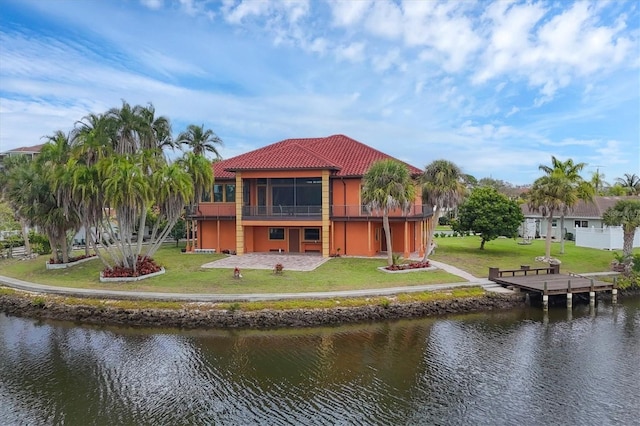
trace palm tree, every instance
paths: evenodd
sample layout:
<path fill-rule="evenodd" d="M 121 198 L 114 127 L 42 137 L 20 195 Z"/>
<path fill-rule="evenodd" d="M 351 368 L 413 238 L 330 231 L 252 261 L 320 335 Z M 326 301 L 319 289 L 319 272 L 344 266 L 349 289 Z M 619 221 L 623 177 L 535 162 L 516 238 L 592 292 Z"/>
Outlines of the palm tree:
<path fill-rule="evenodd" d="M 147 129 L 143 136 L 148 141 L 144 141 L 142 145 L 146 147 L 155 147 L 161 150 L 165 148 L 175 149 L 176 145 L 173 140 L 171 134 L 171 126 L 169 120 L 165 116 L 155 117 L 155 107 L 150 103 L 147 107 L 139 107 L 138 112 L 142 121 Z"/>
<path fill-rule="evenodd" d="M 625 189 L 628 195 L 640 195 L 640 176 L 635 174 L 631 174 L 625 173 L 622 178 L 616 178 L 616 182 L 620 183 Z"/>
<path fill-rule="evenodd" d="M 191 177 L 194 191 L 189 203 L 194 210 L 197 205 L 200 198 L 205 190 L 209 190 L 212 186 L 214 182 L 213 169 L 210 161 L 205 157 L 194 152 L 186 152 L 179 162 Z M 190 223 L 190 228 L 193 229 L 193 222 Z M 190 232 L 187 233 L 187 238 L 189 238 Z M 189 239 L 186 244 L 189 248 Z"/>
<path fill-rule="evenodd" d="M 99 166 L 104 198 L 107 204 L 116 210 L 120 236 L 119 243 L 122 255 L 121 261 L 124 267 L 135 269 L 137 257 L 141 250 L 142 236 L 139 234 L 135 252 L 132 243 L 132 236 L 138 221 L 138 229 L 141 233 L 144 228 L 146 219 L 146 213 L 152 199 L 152 187 L 149 177 L 144 171 L 140 161 L 141 154 L 136 155 L 122 155 L 109 157 L 102 160 Z"/>
<path fill-rule="evenodd" d="M 210 129 L 205 130 L 203 125 L 199 126 L 192 124 L 188 126 L 186 131 L 179 134 L 177 140 L 177 144 L 187 145 L 195 155 L 204 155 L 206 151 L 215 154 L 216 158 L 221 158 L 215 144 L 222 145 L 222 140 Z"/>
<path fill-rule="evenodd" d="M 47 137 L 47 142 L 43 147 L 35 163 L 39 177 L 45 181 L 41 183 L 43 191 L 51 190 L 50 194 L 39 194 L 45 199 L 39 207 L 45 217 L 37 217 L 35 220 L 41 223 L 45 229 L 49 229 L 48 234 L 53 237 L 51 245 L 61 251 L 63 262 L 68 262 L 68 256 L 71 250 L 71 240 L 77 231 L 80 221 L 75 207 L 71 189 L 72 172 L 70 168 L 66 166 L 71 157 L 71 136 L 61 131 L 57 131 L 52 135 Z M 46 202 L 54 202 L 56 206 L 48 206 Z"/>
<path fill-rule="evenodd" d="M 422 201 L 427 207 L 427 211 L 432 211 L 433 215 L 429 219 L 425 254 L 423 260 L 426 261 L 433 248 L 433 238 L 438 221 L 445 209 L 451 209 L 455 208 L 462 202 L 467 191 L 465 183 L 467 175 L 462 174 L 460 168 L 455 164 L 447 160 L 439 159 L 434 161 L 426 166 L 421 178 L 422 186 Z"/>
<path fill-rule="evenodd" d="M 186 203 L 193 198 L 194 190 L 194 185 L 191 177 L 188 171 L 184 169 L 180 163 L 173 163 L 175 164 L 165 166 L 161 169 L 156 171 L 152 179 L 152 188 L 155 188 L 154 198 L 161 215 L 165 218 L 167 223 L 164 228 L 156 238 L 159 229 L 160 221 L 158 220 L 153 228 L 150 240 L 155 243 L 150 244 L 146 256 L 152 257 L 165 239 L 170 233 L 172 229 L 182 214 Z M 210 164 L 207 170 L 211 171 Z"/>
<path fill-rule="evenodd" d="M 29 227 L 30 223 L 28 217 L 23 212 L 20 197 L 23 193 L 19 190 L 23 185 L 23 180 L 30 166 L 31 157 L 19 155 L 20 156 L 10 156 L 4 159 L 3 166 L 3 173 L 0 173 L 0 197 L 6 200 L 13 210 L 20 224 L 21 231 L 25 246 L 25 255 L 31 255 L 31 248 L 29 240 Z"/>
<path fill-rule="evenodd" d="M 564 248 L 565 230 L 564 223 L 565 215 L 573 209 L 579 200 L 593 201 L 594 189 L 590 183 L 583 180 L 580 173 L 587 163 L 574 163 L 572 159 L 562 161 L 552 155 L 552 166 L 540 165 L 539 169 L 545 172 L 547 176 L 554 176 L 567 183 L 561 193 L 564 198 L 560 200 L 561 204 L 559 211 L 561 222 L 561 248 L 560 253 L 564 254 Z"/>
<path fill-rule="evenodd" d="M 591 178 L 590 183 L 594 188 L 596 195 L 604 195 L 604 188 L 609 184 L 605 181 L 605 177 L 604 173 L 599 172 L 599 168 L 596 171 L 591 173 Z"/>
<path fill-rule="evenodd" d="M 383 159 L 372 164 L 363 177 L 362 202 L 370 208 L 381 212 L 383 216 L 383 226 L 387 243 L 388 241 L 387 258 L 388 265 L 393 265 L 392 246 L 389 221 L 389 211 L 398 208 L 407 211 L 414 200 L 415 196 L 415 187 L 408 169 L 404 164 L 392 159 Z"/>
<path fill-rule="evenodd" d="M 555 175 L 546 175 L 537 179 L 532 186 L 528 195 L 528 205 L 532 210 L 540 212 L 542 216 L 547 219 L 547 226 L 545 250 L 545 261 L 549 262 L 551 258 L 551 247 L 552 221 L 556 213 L 560 213 L 566 206 L 564 203 L 567 199 L 567 193 L 571 191 L 570 185 L 567 180 Z"/>
<path fill-rule="evenodd" d="M 154 144 L 149 143 L 150 139 L 148 136 L 151 132 L 141 115 L 141 111 L 142 107 L 138 106 L 133 107 L 123 100 L 122 108 L 111 108 L 106 114 L 107 118 L 111 121 L 110 125 L 114 133 L 114 137 L 112 141 L 115 153 L 120 155 L 127 154 L 133 154 L 143 149 L 156 148 Z"/>
<path fill-rule="evenodd" d="M 627 263 L 631 259 L 633 252 L 633 243 L 636 229 L 640 226 L 640 200 L 627 199 L 618 201 L 614 206 L 606 210 L 603 215 L 603 222 L 608 226 L 623 226 L 623 253 Z"/>

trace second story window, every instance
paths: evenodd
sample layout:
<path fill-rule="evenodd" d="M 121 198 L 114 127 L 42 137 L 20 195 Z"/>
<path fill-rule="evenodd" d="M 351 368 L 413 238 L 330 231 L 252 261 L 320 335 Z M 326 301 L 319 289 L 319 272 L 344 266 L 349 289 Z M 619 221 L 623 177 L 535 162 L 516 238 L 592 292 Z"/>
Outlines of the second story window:
<path fill-rule="evenodd" d="M 201 200 L 203 202 L 224 202 L 231 203 L 235 202 L 235 187 L 236 187 L 234 183 L 227 184 L 214 184 L 212 188 L 212 192 L 205 191 L 202 195 Z"/>

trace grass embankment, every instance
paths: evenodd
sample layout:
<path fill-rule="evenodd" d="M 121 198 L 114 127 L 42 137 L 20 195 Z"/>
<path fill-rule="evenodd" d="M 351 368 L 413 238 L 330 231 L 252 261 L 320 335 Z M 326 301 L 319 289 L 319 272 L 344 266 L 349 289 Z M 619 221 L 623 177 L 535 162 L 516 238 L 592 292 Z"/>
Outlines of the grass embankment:
<path fill-rule="evenodd" d="M 367 289 L 428 284 L 460 282 L 461 278 L 443 271 L 428 271 L 398 274 L 389 274 L 379 271 L 376 267 L 385 265 L 385 259 L 333 258 L 312 272 L 287 271 L 287 264 L 282 275 L 275 275 L 271 270 L 260 270 L 242 269 L 242 280 L 234 279 L 232 269 L 204 269 L 201 265 L 224 257 L 218 254 L 181 254 L 179 248 L 167 244 L 156 253 L 155 260 L 166 268 L 167 274 L 134 283 L 100 283 L 98 277 L 103 264 L 97 259 L 64 270 L 46 270 L 44 266 L 45 256 L 32 260 L 0 260 L 0 274 L 37 283 L 75 288 L 218 294 L 245 293 L 313 292 Z M 518 268 L 521 264 L 541 268 L 545 263 L 535 262 L 535 257 L 544 254 L 544 241 L 538 240 L 529 245 L 518 244 L 519 240 L 499 239 L 486 243 L 485 250 L 479 250 L 480 242 L 479 236 L 437 238 L 438 248 L 432 258 L 457 267 L 478 277 L 487 277 L 489 266 L 507 269 Z M 560 243 L 553 243 L 552 256 L 561 260 L 561 271 L 579 273 L 607 271 L 614 255 L 607 251 L 577 247 L 572 242 L 565 242 L 565 254 L 560 254 Z"/>
<path fill-rule="evenodd" d="M 129 283 L 99 283 L 99 273 L 102 268 L 101 262 L 97 259 L 65 269 L 57 270 L 46 270 L 44 265 L 45 257 L 23 261 L 13 260 L 0 262 L 0 274 L 36 283 L 74 288 L 105 289 L 114 290 L 220 294 L 241 293 L 255 293 L 312 292 L 369 289 L 427 284 L 461 282 L 461 278 L 440 270 L 395 274 L 384 273 L 376 268 L 386 264 L 384 259 L 340 258 L 333 258 L 313 271 L 305 272 L 287 270 L 286 263 L 282 275 L 276 275 L 270 270 L 242 269 L 243 279 L 233 279 L 233 269 L 201 268 L 203 264 L 219 259 L 226 255 L 216 254 L 184 254 L 174 246 L 167 245 L 156 252 L 155 261 L 166 268 L 166 274 L 145 280 Z M 278 259 L 274 258 L 274 265 Z"/>
<path fill-rule="evenodd" d="M 268 301 L 246 302 L 195 303 L 187 302 L 140 300 L 109 300 L 55 296 L 44 297 L 6 288 L 0 288 L 0 296 L 4 295 L 28 299 L 32 305 L 43 306 L 50 303 L 72 306 L 90 306 L 100 308 L 138 309 L 186 310 L 193 309 L 220 309 L 233 311 L 240 310 L 244 312 L 266 310 L 321 309 L 327 309 L 341 307 L 359 307 L 375 305 L 388 306 L 392 303 L 411 303 L 436 301 L 484 296 L 485 292 L 481 287 L 463 287 L 449 290 L 403 294 L 390 296 L 347 298 L 313 299 L 301 299 Z"/>
<path fill-rule="evenodd" d="M 545 240 L 534 240 L 530 245 L 518 244 L 522 240 L 506 239 L 502 238 L 487 242 L 484 250 L 479 250 L 480 244 L 480 238 L 475 236 L 466 237 L 446 237 L 435 238 L 437 245 L 436 253 L 430 258 L 455 266 L 478 277 L 487 277 L 489 267 L 497 267 L 501 269 L 517 269 L 521 265 L 528 265 L 532 268 L 548 266 L 544 263 L 535 261 L 536 257 L 545 255 Z M 609 271 L 609 265 L 613 258 L 613 253 L 608 251 L 581 247 L 576 247 L 574 243 L 565 241 L 565 253 L 560 255 L 560 242 L 552 242 L 551 256 L 561 261 L 561 272 L 585 273 Z M 640 249 L 633 250 L 640 253 Z"/>

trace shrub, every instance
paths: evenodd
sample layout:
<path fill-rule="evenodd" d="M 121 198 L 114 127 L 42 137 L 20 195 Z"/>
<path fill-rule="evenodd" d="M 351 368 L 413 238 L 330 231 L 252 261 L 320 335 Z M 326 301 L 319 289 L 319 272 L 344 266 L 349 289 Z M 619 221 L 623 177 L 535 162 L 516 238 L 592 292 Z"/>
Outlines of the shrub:
<path fill-rule="evenodd" d="M 430 265 L 429 261 L 424 261 L 426 262 L 419 261 L 421 262 L 413 262 L 406 264 L 394 264 L 390 266 L 387 266 L 385 269 L 392 271 L 404 270 L 411 269 L 415 269 L 428 268 Z"/>
<path fill-rule="evenodd" d="M 402 261 L 403 259 L 401 255 L 397 253 L 392 253 L 392 265 L 399 265 Z"/>
<path fill-rule="evenodd" d="M 278 274 L 282 274 L 284 267 L 282 263 L 277 263 L 274 268 L 274 273 Z"/>
<path fill-rule="evenodd" d="M 568 241 L 574 241 L 575 237 L 574 239 L 574 234 L 570 232 L 567 232 L 565 235 L 565 239 Z"/>
<path fill-rule="evenodd" d="M 446 226 L 450 224 L 450 220 L 448 216 L 443 216 L 438 219 L 438 224 L 441 226 Z"/>
<path fill-rule="evenodd" d="M 32 305 L 39 308 L 44 308 L 46 304 L 46 300 L 42 297 L 35 297 L 32 302 Z"/>
<path fill-rule="evenodd" d="M 51 253 L 51 248 L 49 240 L 45 235 L 35 232 L 31 230 L 28 236 L 29 240 L 32 245 L 32 250 L 40 254 L 47 254 Z M 40 245 L 41 248 L 38 250 L 34 249 Z"/>
<path fill-rule="evenodd" d="M 126 268 L 122 266 L 117 266 L 113 268 L 107 268 L 103 270 L 103 277 L 108 278 L 121 278 L 142 276 L 161 271 L 161 267 L 157 265 L 153 259 L 146 257 L 138 256 L 135 273 L 132 268 Z"/>

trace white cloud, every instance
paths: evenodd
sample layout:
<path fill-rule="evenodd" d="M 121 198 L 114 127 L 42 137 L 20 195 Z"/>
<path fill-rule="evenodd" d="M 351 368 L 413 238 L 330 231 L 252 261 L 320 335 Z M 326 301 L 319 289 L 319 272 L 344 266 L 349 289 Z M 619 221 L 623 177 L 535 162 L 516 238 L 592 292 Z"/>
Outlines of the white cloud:
<path fill-rule="evenodd" d="M 332 0 L 327 3 L 330 5 L 333 19 L 333 24 L 340 27 L 350 27 L 361 22 L 371 6 L 372 0 L 347 1 L 341 0 Z"/>
<path fill-rule="evenodd" d="M 161 8 L 164 5 L 163 0 L 141 0 L 141 3 L 146 7 L 153 10 L 157 10 Z"/>
<path fill-rule="evenodd" d="M 507 113 L 505 117 L 509 117 L 515 114 L 520 111 L 520 108 L 513 106 L 509 112 Z"/>
<path fill-rule="evenodd" d="M 235 4 L 235 2 L 229 2 L 228 10 L 226 10 L 225 18 L 229 23 L 238 24 L 248 17 L 258 17 L 264 15 L 266 15 L 270 8 L 270 3 L 267 1 L 252 1 L 242 0 L 236 5 L 231 7 L 231 3 Z"/>
<path fill-rule="evenodd" d="M 480 84 L 502 75 L 515 75 L 527 80 L 530 85 L 538 89 L 541 94 L 534 100 L 534 106 L 538 107 L 554 99 L 557 91 L 570 85 L 577 78 L 604 73 L 628 59 L 632 50 L 632 41 L 626 36 L 620 34 L 625 25 L 620 18 L 611 26 L 601 23 L 599 18 L 595 15 L 596 9 L 588 2 L 574 2 L 568 9 L 558 14 L 552 15 L 554 9 L 546 8 L 541 3 L 514 4 L 505 2 L 495 2 L 487 9 L 484 18 L 490 22 L 490 43 L 483 55 L 483 64 L 474 77 L 474 82 Z"/>
<path fill-rule="evenodd" d="M 390 69 L 395 66 L 399 69 L 402 70 L 406 69 L 406 65 L 402 63 L 401 53 L 398 49 L 394 49 L 387 52 L 383 55 L 375 55 L 372 59 L 372 63 L 376 71 L 382 72 Z"/>
<path fill-rule="evenodd" d="M 397 4 L 388 0 L 376 0 L 366 19 L 365 28 L 372 34 L 388 38 L 397 38 L 402 34 L 404 25 L 402 12 Z"/>
<path fill-rule="evenodd" d="M 364 60 L 364 54 L 365 44 L 362 42 L 354 42 L 347 45 L 342 45 L 337 47 L 335 51 L 336 57 L 340 60 L 344 60 L 352 62 L 360 62 Z"/>
<path fill-rule="evenodd" d="M 639 11 L 630 4 L 522 2 L 381 1 L 297 2 L 225 0 L 221 3 L 197 0 L 178 2 L 179 14 L 166 1 L 148 2 L 142 7 L 116 7 L 110 2 L 90 3 L 59 0 L 60 8 L 51 8 L 36 0 L 25 0 L 19 5 L 41 17 L 37 29 L 21 23 L 4 25 L 0 31 L 0 88 L 0 148 L 38 144 L 42 135 L 70 127 L 87 112 L 102 112 L 126 99 L 131 104 L 154 103 L 158 112 L 171 118 L 176 132 L 192 123 L 205 124 L 225 139 L 225 158 L 288 137 L 324 136 L 341 132 L 420 167 L 437 158 L 450 158 L 476 177 L 492 176 L 516 183 L 526 183 L 538 176 L 537 164 L 548 163 L 551 155 L 603 165 L 610 177 L 640 169 L 638 57 Z M 565 37 L 557 46 L 551 43 L 555 37 Z M 122 23 L 117 29 L 107 22 Z M 148 8 L 165 4 L 152 12 Z M 201 19 L 216 15 L 216 20 Z"/>

